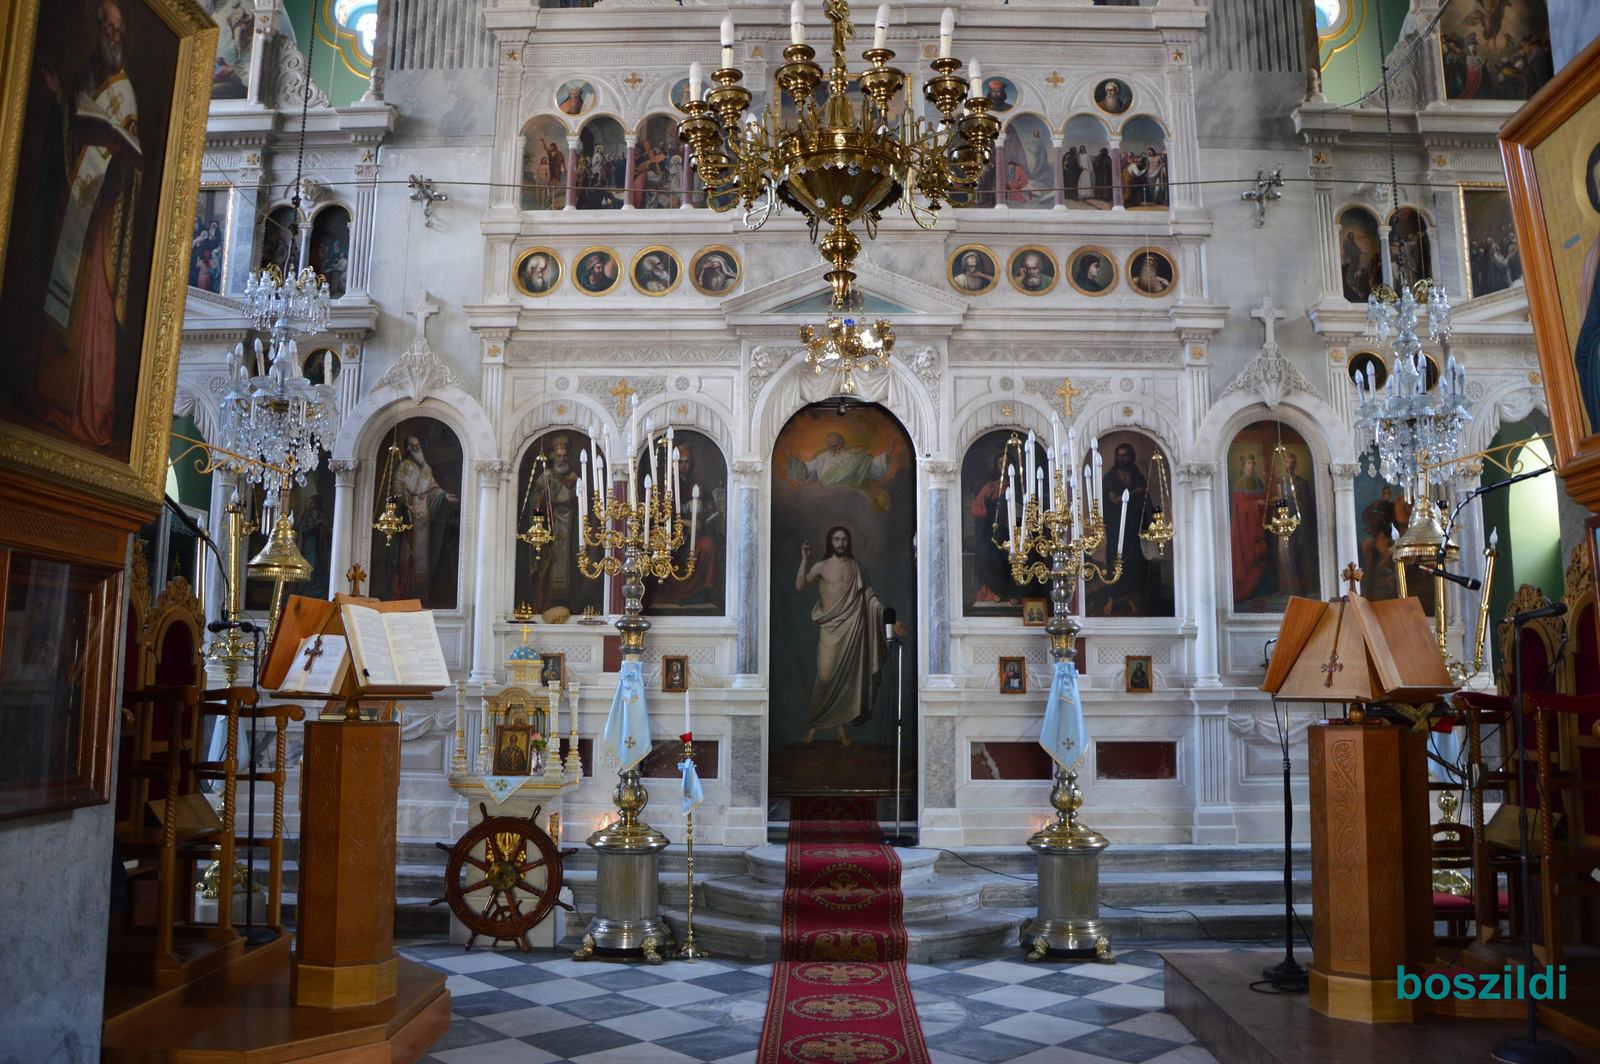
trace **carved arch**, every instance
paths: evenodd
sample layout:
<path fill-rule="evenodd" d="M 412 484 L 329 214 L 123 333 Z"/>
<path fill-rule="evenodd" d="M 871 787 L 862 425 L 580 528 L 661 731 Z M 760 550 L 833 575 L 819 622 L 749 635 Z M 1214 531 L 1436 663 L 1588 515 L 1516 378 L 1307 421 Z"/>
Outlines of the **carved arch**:
<path fill-rule="evenodd" d="M 813 373 L 803 357 L 788 357 L 760 394 L 751 415 L 751 421 L 756 430 L 751 435 L 755 456 L 765 458 L 770 455 L 784 426 L 802 408 L 825 398 L 803 390 L 802 381 Z M 876 400 L 898 418 L 911 438 L 916 455 L 921 456 L 942 452 L 942 442 L 937 429 L 937 413 L 923 384 L 898 357 L 888 362 L 889 377 L 882 397 Z"/>

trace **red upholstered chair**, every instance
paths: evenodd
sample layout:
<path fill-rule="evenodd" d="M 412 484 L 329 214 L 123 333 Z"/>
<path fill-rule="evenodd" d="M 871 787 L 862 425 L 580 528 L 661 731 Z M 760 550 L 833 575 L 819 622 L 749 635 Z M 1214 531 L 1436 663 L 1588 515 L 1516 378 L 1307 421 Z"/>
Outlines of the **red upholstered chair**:
<path fill-rule="evenodd" d="M 1593 815 L 1600 795 L 1600 740 L 1592 732 L 1600 722 L 1600 695 L 1576 696 L 1542 692 L 1527 699 L 1534 716 L 1538 791 L 1545 797 L 1538 810 L 1539 897 L 1543 963 L 1562 964 L 1564 942 L 1570 939 L 1600 946 L 1600 884 L 1590 876 L 1600 864 L 1600 820 Z"/>
<path fill-rule="evenodd" d="M 1473 828 L 1469 825 L 1451 821 L 1440 821 L 1431 826 L 1432 845 L 1431 860 L 1434 869 L 1433 894 L 1434 921 L 1446 923 L 1447 942 L 1458 945 L 1468 940 L 1467 925 L 1476 921 L 1476 902 L 1471 887 L 1475 848 Z M 1451 889 L 1458 880 L 1457 876 L 1466 878 L 1470 887 L 1465 894 Z M 1499 910 L 1509 908 L 1509 900 L 1505 892 L 1499 892 L 1496 902 Z"/>

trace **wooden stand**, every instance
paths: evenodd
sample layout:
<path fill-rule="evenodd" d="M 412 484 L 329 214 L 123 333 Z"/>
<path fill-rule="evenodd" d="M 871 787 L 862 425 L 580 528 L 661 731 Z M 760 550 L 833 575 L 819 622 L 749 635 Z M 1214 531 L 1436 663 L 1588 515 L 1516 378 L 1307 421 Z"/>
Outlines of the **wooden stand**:
<path fill-rule="evenodd" d="M 1400 964 L 1415 972 L 1434 961 L 1425 733 L 1386 725 L 1356 726 L 1323 725 L 1308 730 L 1311 808 L 1313 903 L 1313 962 L 1310 968 L 1311 1006 L 1332 1017 L 1372 1023 L 1411 1022 L 1420 1015 L 1424 1002 L 1399 999 L 1395 972 Z"/>
<path fill-rule="evenodd" d="M 398 957 L 393 948 L 396 827 L 400 750 L 399 725 L 391 721 L 318 721 L 306 723 L 295 953 L 291 965 L 292 993 L 295 1004 L 338 1008 L 379 1003 L 395 995 Z"/>

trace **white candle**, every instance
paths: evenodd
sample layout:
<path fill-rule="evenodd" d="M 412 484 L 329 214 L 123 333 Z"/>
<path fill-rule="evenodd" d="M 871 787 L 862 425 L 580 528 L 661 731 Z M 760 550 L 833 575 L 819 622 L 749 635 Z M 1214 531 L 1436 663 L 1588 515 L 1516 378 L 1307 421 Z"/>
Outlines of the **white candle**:
<path fill-rule="evenodd" d="M 793 45 L 801 45 L 805 43 L 805 31 L 802 0 L 792 0 L 790 13 L 791 31 L 791 40 Z"/>
<path fill-rule="evenodd" d="M 629 437 L 629 453 L 632 454 L 634 441 L 638 438 L 637 428 L 638 416 L 638 402 L 636 396 L 630 406 Z"/>
<path fill-rule="evenodd" d="M 1095 481 L 1098 484 L 1103 482 L 1103 460 L 1098 448 L 1098 437 L 1091 438 L 1091 447 L 1093 458 L 1093 469 Z"/>
<path fill-rule="evenodd" d="M 1015 526 L 1016 505 L 1015 500 L 1014 487 L 1009 485 L 1006 489 L 1006 526 L 1009 533 Z M 1013 539 L 1011 546 L 1015 549 L 1018 540 Z"/>
<path fill-rule="evenodd" d="M 628 462 L 628 471 L 627 482 L 628 500 L 630 507 L 637 506 L 637 495 L 636 482 L 638 474 L 636 458 L 633 454 L 630 446 Z"/>
<path fill-rule="evenodd" d="M 725 69 L 733 67 L 734 63 L 733 51 L 735 40 L 735 29 L 734 22 L 730 14 L 723 19 L 721 25 L 721 39 L 722 65 Z"/>
<path fill-rule="evenodd" d="M 945 8 L 941 16 L 940 31 L 939 59 L 950 58 L 952 47 L 953 31 L 955 23 L 955 14 L 952 8 Z"/>
<path fill-rule="evenodd" d="M 700 497 L 699 486 L 695 485 L 692 489 L 691 514 L 690 557 L 694 557 L 694 550 L 697 543 L 698 515 L 700 504 Z"/>
<path fill-rule="evenodd" d="M 1117 543 L 1117 559 L 1122 557 L 1128 506 L 1130 495 L 1129 491 L 1125 489 L 1121 496 L 1121 514 L 1119 524 L 1119 533 Z"/>
<path fill-rule="evenodd" d="M 703 72 L 701 64 L 697 62 L 692 62 L 689 73 L 690 89 L 690 100 L 696 102 L 702 101 Z"/>
<path fill-rule="evenodd" d="M 685 676 L 685 705 L 684 734 L 688 735 L 692 734 L 691 717 L 690 696 L 687 684 L 687 673 Z"/>
<path fill-rule="evenodd" d="M 883 4 L 878 7 L 874 24 L 874 49 L 884 49 L 886 45 L 886 39 L 890 16 L 890 9 L 888 4 Z"/>
<path fill-rule="evenodd" d="M 1061 443 L 1061 437 L 1060 430 L 1061 428 L 1059 415 L 1052 410 L 1051 418 L 1052 436 L 1052 442 L 1051 446 L 1052 450 L 1059 450 Z"/>
<path fill-rule="evenodd" d="M 1049 507 L 1049 496 L 1055 489 L 1056 451 L 1052 449 L 1047 452 L 1046 473 L 1045 483 L 1046 487 L 1045 499 L 1047 508 Z"/>
<path fill-rule="evenodd" d="M 1089 527 L 1092 513 L 1092 503 L 1095 496 L 1093 474 L 1091 465 L 1086 461 L 1083 471 L 1083 476 L 1085 488 L 1085 494 L 1080 508 L 1081 510 L 1085 527 Z"/>
<path fill-rule="evenodd" d="M 969 86 L 969 97 L 978 98 L 982 96 L 981 87 L 981 66 L 976 58 L 969 62 L 968 72 Z"/>
<path fill-rule="evenodd" d="M 577 485 L 577 499 L 580 519 L 587 518 L 587 497 L 586 486 L 587 470 L 584 475 L 580 475 Z"/>
<path fill-rule="evenodd" d="M 1036 457 L 1036 443 L 1034 431 L 1030 430 L 1028 435 L 1025 454 L 1026 458 L 1027 480 L 1031 483 L 1035 480 Z"/>
<path fill-rule="evenodd" d="M 1022 497 L 1024 492 L 1019 481 L 1018 473 L 1015 465 L 1008 462 L 1007 467 L 1007 474 L 1008 478 L 1011 482 L 1010 486 L 1017 497 Z"/>
<path fill-rule="evenodd" d="M 1069 427 L 1067 434 L 1067 450 L 1066 455 L 1069 477 L 1077 467 L 1076 431 L 1074 427 Z"/>
<path fill-rule="evenodd" d="M 1002 503 L 1004 508 L 1002 513 L 1003 525 L 1009 530 L 1012 524 L 1011 517 L 1011 512 L 1013 505 L 1011 489 L 1007 485 Z"/>
<path fill-rule="evenodd" d="M 1497 526 L 1492 529 L 1489 539 L 1489 545 L 1491 549 L 1497 548 L 1498 540 L 1498 531 Z"/>
<path fill-rule="evenodd" d="M 653 481 L 650 475 L 646 472 L 643 485 L 646 504 L 643 508 L 644 512 L 643 523 L 643 532 L 647 551 L 650 533 L 651 519 L 651 508 L 648 503 Z"/>
<path fill-rule="evenodd" d="M 1045 471 L 1041 468 L 1035 468 L 1035 494 L 1038 499 L 1042 509 L 1048 509 L 1045 499 Z"/>

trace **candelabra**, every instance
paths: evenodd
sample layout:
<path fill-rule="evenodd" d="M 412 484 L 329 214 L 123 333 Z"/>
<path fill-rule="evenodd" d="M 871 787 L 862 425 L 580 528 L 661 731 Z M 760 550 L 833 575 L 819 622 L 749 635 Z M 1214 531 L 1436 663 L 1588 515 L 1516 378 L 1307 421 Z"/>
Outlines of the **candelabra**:
<path fill-rule="evenodd" d="M 384 509 L 372 524 L 372 529 L 384 533 L 386 546 L 392 545 L 394 535 L 411 529 L 415 526 L 401 512 L 401 507 L 405 505 L 400 495 L 392 489 L 394 484 L 393 474 L 401 457 L 401 450 L 398 444 L 398 424 L 387 452 L 385 468 L 378 484 L 390 487 L 386 499 Z"/>
<path fill-rule="evenodd" d="M 853 394 L 855 390 L 854 372 L 875 370 L 887 364 L 895 342 L 894 332 L 889 321 L 879 318 L 870 329 L 859 327 L 852 318 L 841 318 L 836 314 L 828 319 L 822 333 L 809 324 L 799 327 L 798 334 L 807 351 L 807 361 L 815 373 L 820 374 L 825 370 L 842 373 L 842 394 Z"/>
<path fill-rule="evenodd" d="M 685 543 L 678 466 L 674 459 L 674 431 L 670 426 L 658 434 L 650 420 L 645 420 L 643 463 L 636 452 L 638 412 L 635 399 L 625 442 L 625 465 L 617 464 L 608 429 L 602 434 L 602 446 L 580 453 L 581 474 L 577 485 L 578 513 L 577 561 L 585 579 L 607 579 L 622 573 L 625 610 L 617 622 L 624 662 L 641 662 L 644 635 L 651 625 L 641 616 L 645 578 L 683 580 L 694 574 L 700 500 L 698 485 L 693 488 L 690 502 L 689 555 L 680 568 L 673 555 Z M 621 773 L 613 796 L 620 819 L 597 830 L 587 841 L 598 853 L 597 878 L 601 900 L 577 958 L 595 957 L 597 948 L 611 954 L 638 952 L 655 963 L 671 952 L 671 932 L 658 913 L 657 856 L 669 844 L 665 836 L 639 818 L 649 799 L 637 764 Z M 608 472 L 626 468 L 626 486 L 619 490 Z"/>
<path fill-rule="evenodd" d="M 826 227 L 818 248 L 833 268 L 828 274 L 836 309 L 842 306 L 855 275 L 851 268 L 862 245 L 850 227 L 861 220 L 869 239 L 875 238 L 882 212 L 896 205 L 925 229 L 936 225 L 939 206 L 970 194 L 989 159 L 1000 125 L 981 90 L 981 71 L 974 60 L 965 79 L 959 76 L 960 60 L 950 57 L 955 17 L 947 8 L 941 20 L 939 54 L 924 93 L 942 116 L 936 126 L 907 107 L 898 119 L 889 110 L 907 81 L 904 72 L 888 65 L 896 53 L 886 48 L 890 6 L 878 7 L 873 46 L 863 54 L 870 66 L 853 77 L 846 65 L 846 41 L 856 37 L 847 0 L 825 0 L 825 12 L 831 26 L 832 66 L 825 76 L 806 40 L 802 0 L 792 0 L 791 39 L 773 79 L 796 105 L 790 120 L 774 99 L 760 116 L 747 112 L 752 97 L 734 63 L 735 31 L 731 15 L 721 22 L 722 67 L 711 76 L 717 86 L 706 93 L 699 63 L 690 69 L 690 97 L 678 135 L 690 146 L 712 210 L 726 211 L 742 203 L 747 227 L 758 228 L 785 203 L 807 217 L 813 242 Z M 859 103 L 850 96 L 851 81 L 860 86 Z"/>

